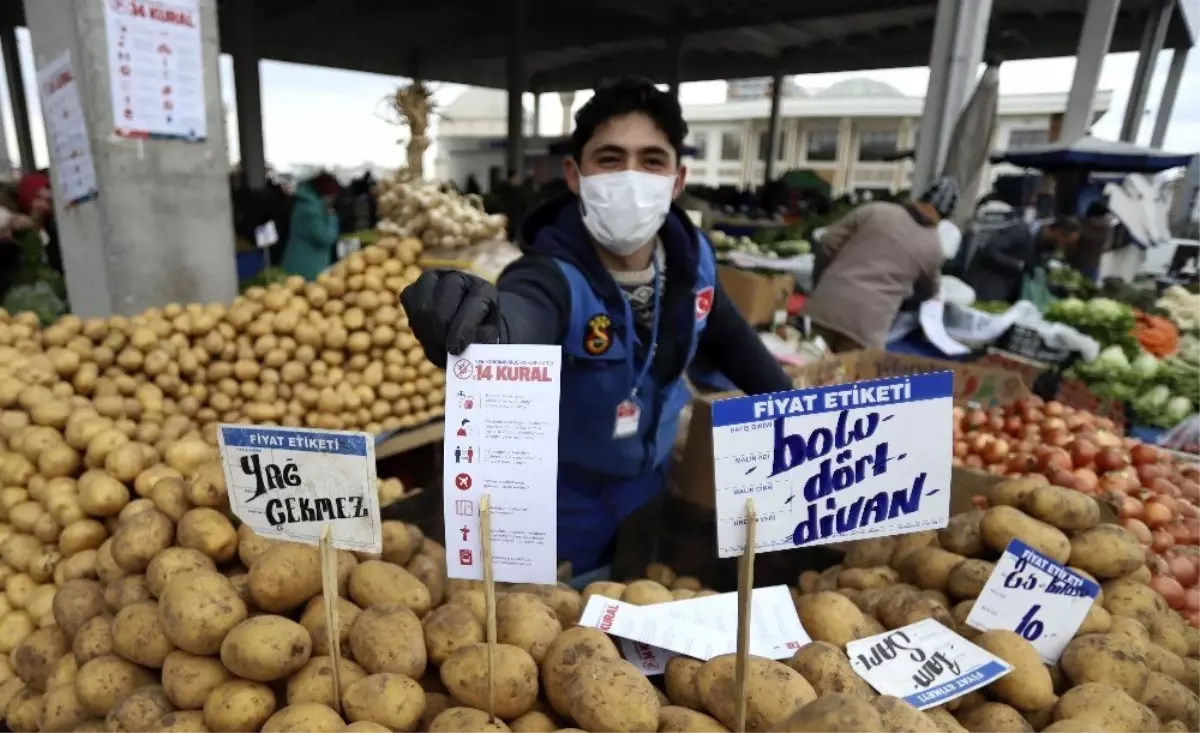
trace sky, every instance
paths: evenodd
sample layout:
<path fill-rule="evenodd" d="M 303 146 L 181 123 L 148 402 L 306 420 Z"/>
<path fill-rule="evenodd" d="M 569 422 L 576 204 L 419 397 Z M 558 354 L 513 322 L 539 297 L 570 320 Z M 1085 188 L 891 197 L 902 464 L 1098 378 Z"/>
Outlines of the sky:
<path fill-rule="evenodd" d="M 265 61 L 259 65 L 267 162 L 283 170 L 295 165 L 355 166 L 368 162 L 388 168 L 403 164 L 402 129 L 387 122 L 384 98 L 404 79 L 374 74 Z M 1001 94 L 1065 92 L 1070 88 L 1075 62 L 1073 57 L 1006 62 L 1000 69 Z M 1200 139 L 1200 53 L 1190 53 L 1165 142 L 1165 149 L 1183 153 L 1194 152 Z M 1117 139 L 1136 65 L 1136 53 L 1110 54 L 1104 62 L 1099 87 L 1114 92 L 1113 102 L 1107 114 L 1093 128 L 1094 135 Z M 866 77 L 891 84 L 906 95 L 923 96 L 929 76 L 927 67 L 803 75 L 794 77 L 801 86 L 820 89 L 847 78 Z M 35 152 L 39 167 L 47 165 L 44 130 L 36 97 L 35 75 L 28 32 L 18 28 L 18 42 L 33 125 Z M 237 160 L 236 108 L 231 57 L 220 57 L 222 94 L 227 112 L 226 132 L 232 160 Z M 1139 142 L 1148 142 L 1170 62 L 1170 52 L 1164 52 L 1158 59 L 1147 103 L 1148 113 L 1141 124 Z M 718 103 L 724 100 L 725 82 L 717 81 L 683 84 L 680 95 L 684 104 Z M 540 131 L 552 135 L 560 132 L 561 108 L 557 94 L 542 95 Z M 4 77 L 0 76 L 6 139 L 11 160 L 17 156 L 9 98 Z M 464 91 L 463 85 L 437 85 L 436 98 L 443 107 Z M 574 108 L 583 104 L 591 93 L 577 93 Z M 532 98 L 527 94 L 526 107 L 532 108 Z M 435 144 L 426 161 L 437 152 Z"/>

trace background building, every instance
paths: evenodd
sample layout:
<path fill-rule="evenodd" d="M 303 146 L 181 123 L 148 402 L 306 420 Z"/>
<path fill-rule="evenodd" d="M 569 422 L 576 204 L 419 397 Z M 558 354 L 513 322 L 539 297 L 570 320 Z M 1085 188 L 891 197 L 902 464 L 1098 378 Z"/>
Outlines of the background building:
<path fill-rule="evenodd" d="M 897 152 L 915 148 L 924 99 L 903 94 L 890 85 L 867 78 L 855 78 L 818 90 L 804 89 L 789 79 L 782 96 L 776 173 L 798 168 L 811 169 L 830 183 L 835 194 L 850 190 L 897 191 L 910 187 L 911 159 L 895 160 Z M 691 130 L 687 142 L 697 150 L 696 158 L 689 162 L 689 182 L 712 186 L 756 186 L 763 183 L 770 104 L 770 82 L 766 79 L 731 80 L 725 103 L 683 106 Z M 448 106 L 439 125 L 436 171 L 439 180 L 454 180 L 460 187 L 471 172 L 486 187 L 491 174 L 503 175 L 506 96 L 502 91 L 472 88 Z M 1054 122 L 1066 109 L 1067 93 L 1001 95 L 994 149 L 998 151 L 1047 143 Z M 558 158 L 549 154 L 550 138 L 533 138 L 526 142 L 528 166 L 526 174 L 542 180 L 558 176 Z M 1112 91 L 1098 91 L 1094 117 L 1104 115 L 1112 101 Z M 1001 164 L 985 172 L 984 181 L 1017 170 Z"/>

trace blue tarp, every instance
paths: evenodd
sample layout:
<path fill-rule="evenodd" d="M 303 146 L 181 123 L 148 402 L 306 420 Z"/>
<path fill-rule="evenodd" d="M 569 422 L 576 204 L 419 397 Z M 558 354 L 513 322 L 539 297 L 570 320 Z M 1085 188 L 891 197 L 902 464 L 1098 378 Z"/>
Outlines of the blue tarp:
<path fill-rule="evenodd" d="M 1105 140 L 1089 136 L 1083 136 L 1070 143 L 1058 142 L 999 153 L 990 157 L 993 163 L 1003 162 L 1022 167 L 1051 171 L 1058 170 L 1079 170 L 1134 173 L 1152 173 L 1189 165 L 1193 155 L 1172 153 L 1129 143 Z"/>

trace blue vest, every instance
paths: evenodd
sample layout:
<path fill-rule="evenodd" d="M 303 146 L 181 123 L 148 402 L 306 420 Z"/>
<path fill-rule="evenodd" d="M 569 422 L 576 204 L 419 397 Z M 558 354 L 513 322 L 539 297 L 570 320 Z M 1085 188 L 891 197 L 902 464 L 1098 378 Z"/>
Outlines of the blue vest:
<path fill-rule="evenodd" d="M 557 261 L 568 282 L 571 296 L 570 314 L 564 340 L 560 416 L 558 500 L 558 546 L 560 559 L 572 561 L 576 575 L 602 565 L 621 520 L 653 498 L 663 488 L 666 462 L 674 444 L 680 414 L 692 396 L 682 376 L 667 384 L 659 384 L 650 369 L 638 384 L 634 384 L 644 367 L 640 356 L 648 352 L 637 337 L 629 301 L 621 298 L 621 312 L 615 312 L 594 292 L 586 276 L 571 264 Z M 698 270 L 692 292 L 696 313 L 686 364 L 690 364 L 707 321 L 716 285 L 716 264 L 711 248 L 701 234 Z M 636 390 L 640 413 L 636 433 L 622 438 L 613 437 L 618 406 Z M 678 318 L 678 314 L 663 312 L 660 319 Z"/>

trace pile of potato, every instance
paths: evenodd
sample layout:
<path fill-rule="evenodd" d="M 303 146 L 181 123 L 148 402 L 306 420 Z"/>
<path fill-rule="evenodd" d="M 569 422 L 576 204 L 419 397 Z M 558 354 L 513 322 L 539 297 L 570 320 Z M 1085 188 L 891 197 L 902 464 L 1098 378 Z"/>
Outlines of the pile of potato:
<path fill-rule="evenodd" d="M 251 287 L 231 304 L 171 304 L 133 316 L 83 319 L 68 314 L 42 330 L 34 313 L 9 314 L 0 309 L 0 410 L 23 409 L 34 424 L 60 428 L 80 409 L 89 409 L 127 437 L 152 445 L 173 441 L 195 429 L 212 442 L 217 422 L 267 424 L 379 432 L 416 426 L 443 414 L 444 374 L 426 360 L 400 306 L 399 293 L 419 276 L 420 241 L 384 236 L 378 243 L 346 257 L 309 284 L 296 276 L 267 288 Z M 81 446 L 101 422 L 94 421 L 72 443 Z"/>
<path fill-rule="evenodd" d="M 850 543 L 843 563 L 820 573 L 806 573 L 801 579 L 796 605 L 804 626 L 817 643 L 802 648 L 788 664 L 810 682 L 818 694 L 846 694 L 854 703 L 838 707 L 840 717 L 854 714 L 863 726 L 853 730 L 1030 731 L 1195 731 L 1200 729 L 1200 636 L 1147 584 L 1151 578 L 1138 538 L 1118 525 L 1100 523 L 1099 507 L 1093 498 L 1035 477 L 1010 480 L 996 487 L 987 507 L 954 516 L 945 530 Z M 923 713 L 891 698 L 878 697 L 855 675 L 843 650 L 847 642 L 903 626 L 932 617 L 1015 667 L 1012 673 L 983 689 Z M 964 623 L 1003 549 L 1015 538 L 1101 584 L 1102 592 L 1056 666 L 1045 666 L 1033 646 L 1015 632 L 1003 631 L 978 632 Z M 828 717 L 813 727 L 808 705 L 782 726 L 790 730 L 842 730 Z"/>

